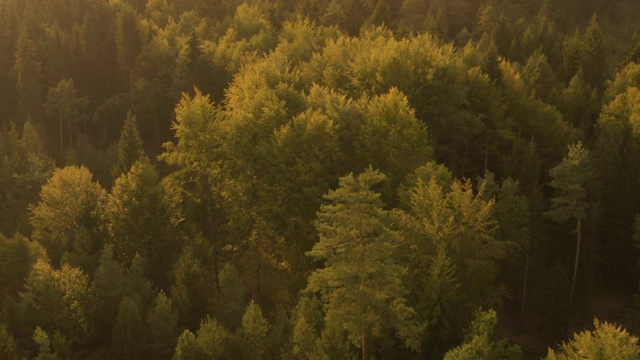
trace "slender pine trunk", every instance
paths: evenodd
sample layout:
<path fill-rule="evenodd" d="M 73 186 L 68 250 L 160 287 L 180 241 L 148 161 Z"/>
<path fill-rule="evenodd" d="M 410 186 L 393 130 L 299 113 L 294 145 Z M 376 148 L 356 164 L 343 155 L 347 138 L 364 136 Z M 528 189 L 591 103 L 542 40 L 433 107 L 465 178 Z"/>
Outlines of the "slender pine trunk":
<path fill-rule="evenodd" d="M 581 239 L 581 217 L 578 217 L 576 226 L 577 238 L 576 256 L 575 258 L 573 276 L 570 297 L 570 306 L 572 306 L 573 302 L 575 287 L 577 275 L 578 266 L 580 253 Z"/>
<path fill-rule="evenodd" d="M 219 247 L 215 238 L 213 220 L 213 206 L 212 201 L 211 190 L 209 179 L 206 175 L 204 178 L 204 183 L 207 188 L 203 190 L 207 193 L 205 194 L 206 208 L 206 218 L 205 220 L 207 235 L 212 245 L 213 249 L 213 256 L 214 278 L 215 287 L 218 293 L 221 294 L 221 290 L 219 282 L 218 255 Z"/>
<path fill-rule="evenodd" d="M 368 335 L 367 331 L 363 329 L 362 334 L 362 360 L 368 360 Z"/>
<path fill-rule="evenodd" d="M 521 309 L 520 315 L 521 319 L 524 317 L 524 313 L 526 298 L 527 284 L 528 278 L 528 274 L 530 257 L 529 250 L 527 250 L 525 266 L 525 267 L 522 296 Z"/>
<path fill-rule="evenodd" d="M 63 134 L 63 120 L 62 113 L 60 113 L 59 116 L 59 121 L 60 139 L 60 143 L 61 155 L 63 159 L 64 157 L 64 153 Z"/>
<path fill-rule="evenodd" d="M 488 170 L 488 161 L 489 143 L 489 139 L 487 135 L 487 137 L 485 146 L 484 163 L 484 172 L 485 176 Z"/>
<path fill-rule="evenodd" d="M 74 146 L 73 143 L 72 132 L 72 128 L 70 120 L 67 120 L 68 127 L 69 139 L 69 144 L 70 150 L 72 150 Z"/>

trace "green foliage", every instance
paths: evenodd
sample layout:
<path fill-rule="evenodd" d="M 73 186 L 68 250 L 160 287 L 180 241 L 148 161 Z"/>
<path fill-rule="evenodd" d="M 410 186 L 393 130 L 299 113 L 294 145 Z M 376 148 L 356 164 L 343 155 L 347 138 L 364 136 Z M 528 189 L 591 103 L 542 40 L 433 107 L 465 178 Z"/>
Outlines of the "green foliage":
<path fill-rule="evenodd" d="M 33 228 L 33 239 L 43 245 L 54 265 L 58 265 L 65 251 L 70 251 L 77 237 L 86 235 L 85 231 L 89 233 L 91 244 L 91 248 L 94 252 L 98 252 L 102 237 L 100 226 L 100 218 L 102 213 L 105 196 L 105 192 L 97 182 L 92 182 L 92 175 L 86 167 L 66 167 L 61 169 L 56 169 L 45 185 L 40 189 L 40 199 L 36 205 L 31 207 L 31 215 L 30 222 Z"/>
<path fill-rule="evenodd" d="M 589 151 L 583 147 L 582 142 L 569 146 L 568 156 L 564 157 L 562 162 L 549 171 L 549 175 L 553 178 L 549 185 L 556 190 L 557 196 L 551 199 L 552 205 L 552 209 L 546 213 L 549 217 L 559 222 L 564 222 L 570 219 L 584 218 L 587 214 L 586 211 L 589 205 L 585 202 L 586 194 L 586 184 L 591 176 L 591 170 L 589 156 Z"/>
<path fill-rule="evenodd" d="M 29 240 L 23 236 L 17 234 L 10 238 L 6 238 L 0 233 L 0 268 L 12 270 L 0 273 L 0 293 L 3 296 L 15 296 L 24 289 L 25 280 L 29 273 L 33 264 L 40 259 L 47 260 L 46 250 L 40 244 Z"/>
<path fill-rule="evenodd" d="M 21 26 L 15 42 L 15 51 L 14 55 L 15 59 L 14 65 L 14 69 L 16 73 L 16 84 L 19 95 L 21 119 L 33 121 L 39 121 L 41 116 L 42 107 L 41 103 L 42 87 L 40 80 L 42 65 L 38 58 L 37 53 L 38 50 L 34 39 L 27 26 Z"/>
<path fill-rule="evenodd" d="M 207 306 L 210 300 L 214 296 L 215 284 L 211 281 L 213 272 L 211 268 L 208 255 L 212 253 L 212 248 L 205 241 L 202 237 L 197 237 L 194 242 L 186 245 L 180 256 L 175 263 L 173 270 L 173 282 L 171 288 L 171 296 L 177 308 L 182 323 L 194 328 L 206 314 Z"/>
<path fill-rule="evenodd" d="M 153 305 L 150 309 L 146 319 L 146 328 L 149 338 L 149 345 L 148 356 L 158 359 L 170 359 L 175 349 L 180 330 L 178 327 L 178 315 L 174 310 L 172 304 L 172 300 L 161 290 L 156 297 Z"/>
<path fill-rule="evenodd" d="M 21 137 L 13 124 L 0 132 L 0 188 L 4 189 L 0 193 L 0 231 L 7 236 L 12 236 L 17 230 L 27 234 L 28 215 L 27 205 L 37 200 L 37 192 L 50 176 L 53 168 L 53 161 L 46 153 L 43 141 L 37 128 L 30 122 L 26 122 L 23 127 Z"/>
<path fill-rule="evenodd" d="M 210 305 L 211 309 L 210 313 L 215 315 L 219 322 L 227 329 L 234 332 L 241 324 L 242 317 L 247 306 L 246 291 L 243 281 L 235 266 L 227 262 L 220 272 L 219 278 L 221 294 L 215 297 Z"/>
<path fill-rule="evenodd" d="M 638 344 L 638 338 L 629 334 L 626 330 L 605 321 L 601 323 L 598 319 L 594 319 L 594 325 L 595 329 L 591 331 L 587 330 L 574 334 L 571 340 L 563 343 L 557 352 L 550 348 L 545 359 L 550 360 L 593 359 L 637 359 L 640 355 L 640 348 Z"/>
<path fill-rule="evenodd" d="M 310 359 L 315 352 L 318 341 L 320 338 L 320 331 L 323 326 L 324 318 L 321 309 L 321 303 L 316 297 L 301 297 L 298 303 L 294 309 L 291 317 L 291 321 L 293 326 L 292 333 L 292 357 L 296 359 Z"/>
<path fill-rule="evenodd" d="M 232 335 L 221 325 L 213 318 L 207 317 L 202 320 L 196 336 L 190 330 L 185 330 L 179 338 L 175 354 L 173 360 L 193 360 L 216 359 L 225 359 L 230 357 L 232 353 L 232 346 L 233 342 Z"/>
<path fill-rule="evenodd" d="M 56 355 L 52 353 L 51 344 L 48 334 L 39 327 L 36 328 L 33 334 L 33 338 L 34 342 L 38 345 L 38 354 L 35 360 L 55 360 L 60 359 Z"/>
<path fill-rule="evenodd" d="M 120 302 L 118 310 L 118 314 L 114 323 L 112 339 L 112 352 L 113 356 L 122 359 L 137 359 L 142 357 L 142 351 L 139 342 L 143 337 L 144 333 L 144 325 L 137 302 L 129 296 L 124 296 Z"/>
<path fill-rule="evenodd" d="M 83 114 L 88 105 L 88 97 L 79 98 L 76 94 L 77 91 L 73 79 L 62 80 L 54 87 L 50 88 L 47 94 L 47 100 L 44 106 L 45 113 L 50 119 L 59 121 L 60 149 L 60 154 L 65 155 L 64 126 L 66 122 L 68 133 L 67 144 L 69 145 L 66 149 L 70 150 L 74 148 L 74 143 L 72 129 L 72 124 L 85 119 Z"/>
<path fill-rule="evenodd" d="M 522 359 L 523 355 L 519 346 L 515 345 L 510 345 L 506 339 L 495 341 L 492 338 L 497 319 L 495 311 L 491 309 L 485 312 L 480 310 L 476 311 L 475 318 L 472 322 L 463 344 L 449 351 L 444 358 L 446 360 L 462 360 L 483 359 L 490 360 L 494 359 L 511 360 Z"/>
<path fill-rule="evenodd" d="M 124 264 L 130 265 L 137 253 L 143 256 L 147 262 L 147 270 L 150 277 L 160 286 L 164 287 L 168 284 L 167 271 L 173 263 L 177 247 L 174 222 L 176 218 L 172 212 L 174 206 L 171 201 L 176 200 L 171 197 L 165 183 L 161 182 L 159 175 L 147 158 L 136 162 L 128 172 L 117 179 L 109 196 L 105 212 L 108 231 L 110 236 L 109 241 L 113 248 L 115 258 Z"/>
<path fill-rule="evenodd" d="M 33 329 L 40 326 L 41 357 L 74 358 L 144 357 L 175 358 L 277 357 L 323 359 L 358 357 L 358 346 L 376 358 L 437 358 L 460 341 L 476 307 L 498 307 L 503 299 L 516 301 L 520 290 L 531 298 L 523 329 L 543 327 L 552 336 L 563 334 L 567 323 L 581 323 L 585 308 L 568 311 L 567 245 L 562 228 L 542 219 L 545 209 L 553 220 L 575 220 L 578 240 L 584 224 L 585 242 L 575 248 L 586 250 L 584 303 L 597 294 L 630 294 L 637 284 L 633 226 L 640 204 L 640 144 L 638 134 L 638 35 L 633 35 L 640 8 L 634 1 L 384 0 L 182 0 L 43 1 L 0 0 L 0 318 L 28 359 L 39 355 Z M 250 298 L 259 303 L 269 326 L 257 352 L 245 345 L 242 318 Z M 388 177 L 367 191 L 335 190 L 341 176 L 371 166 Z M 573 171 L 569 160 L 558 165 L 567 145 L 580 139 L 594 171 Z M 491 341 L 479 335 L 458 353 L 489 352 Z M 305 284 L 318 300 L 303 300 L 292 310 Z M 84 298 L 74 310 L 65 310 L 73 297 Z M 343 239 L 338 248 L 320 246 L 329 240 Z M 89 168 L 102 186 L 114 186 L 108 194 L 93 181 Z M 512 331 L 517 319 L 509 318 L 502 329 Z M 189 329 L 177 344 L 178 325 Z M 476 189 L 469 180 L 487 173 Z M 129 328 L 139 331 L 137 338 L 122 336 Z M 161 154 L 163 165 L 143 157 Z M 514 303 L 499 309 L 511 316 Z M 59 166 L 78 164 L 54 171 L 53 157 Z"/>
<path fill-rule="evenodd" d="M 37 325 L 50 332 L 59 332 L 69 340 L 73 346 L 82 346 L 90 335 L 90 327 L 91 293 L 88 276 L 78 269 L 64 265 L 58 270 L 54 270 L 46 260 L 39 259 L 33 266 L 26 280 L 24 291 L 20 293 L 21 326 L 25 329 L 34 329 Z"/>
<path fill-rule="evenodd" d="M 265 351 L 269 340 L 268 336 L 271 327 L 268 321 L 263 316 L 261 308 L 255 302 L 251 301 L 247 307 L 242 319 L 242 325 L 239 331 L 239 340 L 244 359 L 262 359 L 266 356 Z"/>
<path fill-rule="evenodd" d="M 197 343 L 196 337 L 190 330 L 185 330 L 179 337 L 175 353 L 172 360 L 193 360 L 200 359 L 199 351 Z"/>
<path fill-rule="evenodd" d="M 12 360 L 17 360 L 21 359 L 20 350 L 17 343 L 12 334 L 8 331 L 6 326 L 4 324 L 0 324 L 0 355 L 3 359 Z"/>
<path fill-rule="evenodd" d="M 127 173 L 136 162 L 144 157 L 144 153 L 142 147 L 142 142 L 136 124 L 136 117 L 130 112 L 129 112 L 122 128 L 118 142 L 117 151 L 117 160 L 112 170 L 112 175 L 115 180 L 124 173 Z"/>
<path fill-rule="evenodd" d="M 312 257 L 325 260 L 324 268 L 315 271 L 309 276 L 307 291 L 320 293 L 323 301 L 326 305 L 326 323 L 340 323 L 354 345 L 358 345 L 370 335 L 381 336 L 383 329 L 390 328 L 394 329 L 399 337 L 411 348 L 417 348 L 416 337 L 419 333 L 419 329 L 413 321 L 415 311 L 407 305 L 401 280 L 404 270 L 394 257 L 395 250 L 402 242 L 400 235 L 387 226 L 388 214 L 384 209 L 379 194 L 370 189 L 385 179 L 384 175 L 370 168 L 356 178 L 351 174 L 340 179 L 340 187 L 330 192 L 324 197 L 332 203 L 321 207 L 316 224 L 320 239 L 307 254 Z M 361 349 L 366 354 L 367 348 Z"/>

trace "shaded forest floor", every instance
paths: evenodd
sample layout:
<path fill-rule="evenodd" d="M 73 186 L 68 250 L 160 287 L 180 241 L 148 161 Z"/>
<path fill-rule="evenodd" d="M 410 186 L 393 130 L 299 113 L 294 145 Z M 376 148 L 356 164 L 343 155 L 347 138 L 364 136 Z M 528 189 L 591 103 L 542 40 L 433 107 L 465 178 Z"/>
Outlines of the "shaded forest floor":
<path fill-rule="evenodd" d="M 626 329 L 633 335 L 637 336 L 637 327 L 634 327 L 633 315 L 634 311 L 633 300 L 628 294 L 616 288 L 604 288 L 594 292 L 586 302 L 573 317 L 573 322 L 565 333 L 561 329 L 553 328 L 540 316 L 525 314 L 524 318 L 520 317 L 519 310 L 515 306 L 506 308 L 504 312 L 499 315 L 500 320 L 495 330 L 498 338 L 506 338 L 522 347 L 524 359 L 540 359 L 547 355 L 548 347 L 557 348 L 563 341 L 567 341 L 574 332 L 593 328 L 592 321 L 595 318 L 617 324 Z"/>

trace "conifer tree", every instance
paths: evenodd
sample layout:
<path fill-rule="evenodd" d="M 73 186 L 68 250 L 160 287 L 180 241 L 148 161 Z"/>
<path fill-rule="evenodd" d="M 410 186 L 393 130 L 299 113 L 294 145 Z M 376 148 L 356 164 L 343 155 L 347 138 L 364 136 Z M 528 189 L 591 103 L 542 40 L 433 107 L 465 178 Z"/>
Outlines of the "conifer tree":
<path fill-rule="evenodd" d="M 638 338 L 629 334 L 626 330 L 605 321 L 601 323 L 598 319 L 594 319 L 594 323 L 595 329 L 592 331 L 586 330 L 579 333 L 575 333 L 570 341 L 563 343 L 558 351 L 549 348 L 545 360 L 562 360 L 585 359 L 606 359 L 629 360 L 640 358 L 640 347 L 638 343 Z"/>
<path fill-rule="evenodd" d="M 96 182 L 92 182 L 92 174 L 86 167 L 72 167 L 74 166 L 55 170 L 52 176 L 40 190 L 40 200 L 36 205 L 31 207 L 31 215 L 30 222 L 33 228 L 33 239 L 44 246 L 54 266 L 58 265 L 65 252 L 70 250 L 77 237 L 88 232 L 95 246 L 102 238 L 102 234 L 100 221 L 105 197 L 105 190 Z M 97 253 L 101 250 L 93 248 Z"/>
<path fill-rule="evenodd" d="M 307 254 L 315 258 L 325 260 L 324 268 L 315 271 L 309 276 L 307 291 L 320 293 L 327 310 L 326 323 L 342 324 L 352 342 L 361 347 L 363 360 L 368 359 L 369 353 L 368 349 L 371 336 L 381 336 L 383 331 L 388 328 L 395 330 L 399 338 L 403 339 L 409 347 L 415 348 L 419 329 L 412 320 L 415 311 L 407 305 L 401 280 L 405 270 L 394 257 L 395 248 L 402 243 L 401 235 L 387 227 L 388 213 L 384 210 L 380 195 L 372 190 L 373 186 L 380 184 L 386 177 L 382 174 L 370 168 L 355 178 L 353 174 L 340 178 L 340 187 L 324 196 L 331 204 L 321 206 L 315 226 L 319 233 L 319 240 Z"/>
<path fill-rule="evenodd" d="M 112 170 L 113 179 L 117 179 L 122 174 L 128 172 L 135 163 L 144 157 L 144 152 L 142 148 L 143 144 L 136 125 L 136 116 L 129 112 L 122 128 L 117 145 L 117 161 Z"/>
<path fill-rule="evenodd" d="M 573 145 L 570 145 L 568 155 L 564 157 L 563 161 L 555 167 L 550 170 L 549 174 L 553 179 L 549 185 L 556 190 L 556 196 L 550 200 L 552 203 L 551 210 L 545 214 L 555 221 L 563 223 L 569 220 L 576 220 L 576 234 L 577 238 L 576 251 L 570 297 L 570 304 L 573 304 L 573 300 L 580 254 L 581 240 L 581 222 L 583 218 L 586 218 L 588 205 L 585 201 L 587 195 L 586 188 L 586 184 L 589 180 L 591 175 L 591 170 L 589 156 L 589 151 L 583 147 L 581 141 Z"/>
<path fill-rule="evenodd" d="M 67 143 L 69 146 L 67 150 L 72 150 L 74 146 L 73 137 L 72 124 L 76 123 L 83 118 L 83 114 L 89 103 L 87 97 L 77 97 L 77 91 L 73 79 L 62 79 L 56 86 L 49 89 L 47 95 L 47 100 L 44 106 L 47 116 L 53 120 L 58 120 L 59 124 L 60 147 L 61 155 L 65 155 L 64 128 L 65 122 L 67 127 L 68 133 Z M 85 124 L 85 133 L 86 131 L 86 122 Z"/>
<path fill-rule="evenodd" d="M 144 332 L 144 326 L 138 305 L 134 299 L 128 296 L 126 296 L 121 299 L 115 324 L 113 328 L 112 345 L 112 350 L 115 357 L 121 359 L 141 359 L 142 351 L 139 341 L 143 338 Z"/>

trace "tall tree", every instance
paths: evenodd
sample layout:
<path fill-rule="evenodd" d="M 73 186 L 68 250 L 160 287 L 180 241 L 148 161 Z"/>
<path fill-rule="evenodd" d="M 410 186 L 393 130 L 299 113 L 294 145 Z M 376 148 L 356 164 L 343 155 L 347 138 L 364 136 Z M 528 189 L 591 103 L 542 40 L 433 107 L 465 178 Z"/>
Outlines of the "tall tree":
<path fill-rule="evenodd" d="M 563 223 L 569 220 L 575 220 L 577 242 L 570 297 L 570 305 L 573 301 L 580 254 L 581 241 L 582 219 L 586 218 L 588 205 L 585 199 L 587 195 L 586 185 L 591 176 L 591 169 L 589 157 L 589 151 L 583 147 L 581 141 L 575 144 L 570 145 L 568 155 L 563 158 L 562 162 L 550 170 L 549 175 L 553 178 L 549 185 L 554 188 L 556 192 L 556 196 L 551 199 L 552 204 L 551 209 L 546 214 L 555 221 Z"/>
<path fill-rule="evenodd" d="M 190 191 L 195 201 L 203 209 L 201 223 L 203 233 L 212 246 L 213 256 L 213 269 L 214 283 L 218 292 L 220 292 L 218 273 L 219 269 L 218 260 L 221 246 L 216 234 L 216 200 L 219 195 L 214 187 L 218 180 L 220 154 L 218 149 L 221 145 L 219 131 L 219 111 L 212 103 L 209 96 L 202 93 L 196 89 L 194 97 L 184 93 L 180 102 L 175 109 L 176 119 L 172 127 L 176 132 L 177 143 L 164 143 L 166 151 L 159 158 L 167 163 L 179 167 L 176 176 L 185 179 L 186 188 Z"/>
<path fill-rule="evenodd" d="M 127 173 L 136 162 L 144 157 L 144 152 L 142 148 L 143 144 L 136 125 L 136 116 L 129 112 L 122 128 L 118 142 L 117 148 L 118 152 L 117 157 L 118 155 L 117 161 L 112 170 L 113 179 L 117 179 L 122 173 Z"/>
<path fill-rule="evenodd" d="M 242 351 L 243 349 L 244 358 L 250 360 L 256 360 L 265 358 L 265 352 L 269 340 L 268 335 L 271 327 L 269 323 L 264 317 L 261 308 L 254 302 L 252 300 L 246 309 L 242 319 L 242 326 L 239 330 L 240 340 Z"/>
<path fill-rule="evenodd" d="M 638 343 L 638 338 L 629 334 L 626 330 L 605 321 L 601 323 L 598 319 L 594 319 L 594 323 L 595 329 L 592 331 L 586 330 L 579 333 L 575 333 L 570 341 L 563 343 L 558 351 L 549 348 L 545 360 L 599 359 L 614 359 L 627 360 L 638 359 L 640 356 L 640 347 Z"/>
<path fill-rule="evenodd" d="M 90 313 L 91 299 L 88 276 L 78 269 L 63 265 L 60 270 L 54 270 L 46 260 L 40 259 L 33 266 L 27 278 L 24 291 L 20 293 L 21 324 L 24 330 L 29 332 L 37 326 L 41 326 L 45 331 L 58 332 L 69 339 L 76 348 L 85 345 L 90 335 Z"/>
<path fill-rule="evenodd" d="M 332 203 L 322 206 L 315 224 L 319 234 L 319 240 L 307 254 L 315 258 L 325 260 L 324 268 L 315 271 L 309 276 L 307 291 L 320 293 L 327 310 L 326 323 L 342 324 L 352 342 L 361 347 L 363 360 L 369 359 L 369 337 L 382 335 L 384 329 L 390 328 L 395 330 L 399 338 L 403 339 L 408 347 L 415 348 L 419 327 L 413 322 L 414 310 L 406 304 L 402 282 L 405 270 L 394 257 L 395 247 L 402 245 L 402 237 L 388 227 L 388 213 L 384 210 L 380 195 L 372 190 L 373 186 L 380 184 L 386 176 L 370 168 L 355 178 L 352 174 L 340 178 L 340 187 L 329 192 L 324 198 Z"/>
<path fill-rule="evenodd" d="M 74 244 L 79 237 L 87 235 L 90 237 L 91 251 L 96 253 L 100 251 L 102 238 L 101 219 L 105 197 L 105 191 L 97 182 L 93 182 L 91 173 L 86 167 L 66 167 L 61 169 L 56 169 L 51 177 L 40 191 L 40 200 L 36 205 L 31 207 L 31 214 L 30 223 L 33 228 L 33 239 L 45 246 L 54 266 L 58 265 L 65 252 L 72 250 Z"/>
<path fill-rule="evenodd" d="M 180 219 L 176 214 L 176 199 L 172 198 L 166 183 L 161 181 L 157 172 L 148 159 L 144 158 L 133 165 L 129 172 L 117 179 L 109 196 L 105 211 L 110 240 L 114 250 L 114 257 L 126 265 L 130 265 L 136 254 L 142 255 L 148 263 L 148 273 L 156 283 L 163 288 L 168 286 L 168 271 L 177 257 L 177 251 L 178 247 L 175 228 Z"/>
<path fill-rule="evenodd" d="M 138 303 L 129 296 L 124 296 L 120 302 L 117 317 L 113 328 L 112 345 L 113 356 L 120 359 L 130 360 L 143 358 L 144 354 L 143 350 L 139 343 L 140 339 L 144 336 L 144 324 L 140 312 Z"/>
<path fill-rule="evenodd" d="M 61 156 L 64 156 L 65 149 L 64 140 L 64 124 L 66 123 L 68 130 L 68 138 L 69 150 L 73 149 L 74 145 L 73 141 L 72 124 L 77 124 L 78 121 L 84 119 L 83 111 L 88 107 L 88 97 L 77 97 L 77 91 L 73 79 L 62 80 L 54 87 L 50 88 L 47 94 L 47 100 L 44 106 L 47 116 L 52 119 L 57 119 L 59 123 L 60 148 Z M 87 130 L 85 121 L 85 134 Z"/>
<path fill-rule="evenodd" d="M 22 129 L 22 136 L 20 137 L 16 128 L 12 125 L 4 131 L 0 131 L 0 188 L 4 190 L 0 192 L 0 231 L 8 236 L 18 231 L 28 234 L 28 204 L 34 204 L 38 199 L 38 191 L 51 175 L 54 165 L 53 161 L 46 153 L 43 142 L 36 127 L 30 122 L 26 122 Z"/>
<path fill-rule="evenodd" d="M 496 312 L 491 308 L 489 311 L 476 310 L 475 318 L 472 322 L 463 344 L 451 350 L 445 355 L 444 360 L 463 360 L 486 359 L 520 360 L 523 356 L 522 351 L 518 345 L 510 345 L 506 339 L 494 340 L 494 329 L 497 322 Z"/>
<path fill-rule="evenodd" d="M 178 337 L 180 333 L 178 326 L 178 316 L 173 308 L 171 299 L 161 290 L 156 297 L 153 306 L 149 311 L 146 321 L 148 338 L 149 344 L 147 352 L 151 358 L 159 359 L 169 359 L 175 349 Z"/>
<path fill-rule="evenodd" d="M 17 88 L 19 93 L 20 105 L 20 112 L 22 115 L 22 121 L 30 120 L 36 122 L 40 122 L 42 108 L 41 97 L 42 88 L 41 83 L 41 64 L 37 58 L 37 47 L 29 32 L 29 29 L 27 25 L 21 27 L 15 46 L 15 60 L 14 67 L 17 77 Z"/>

